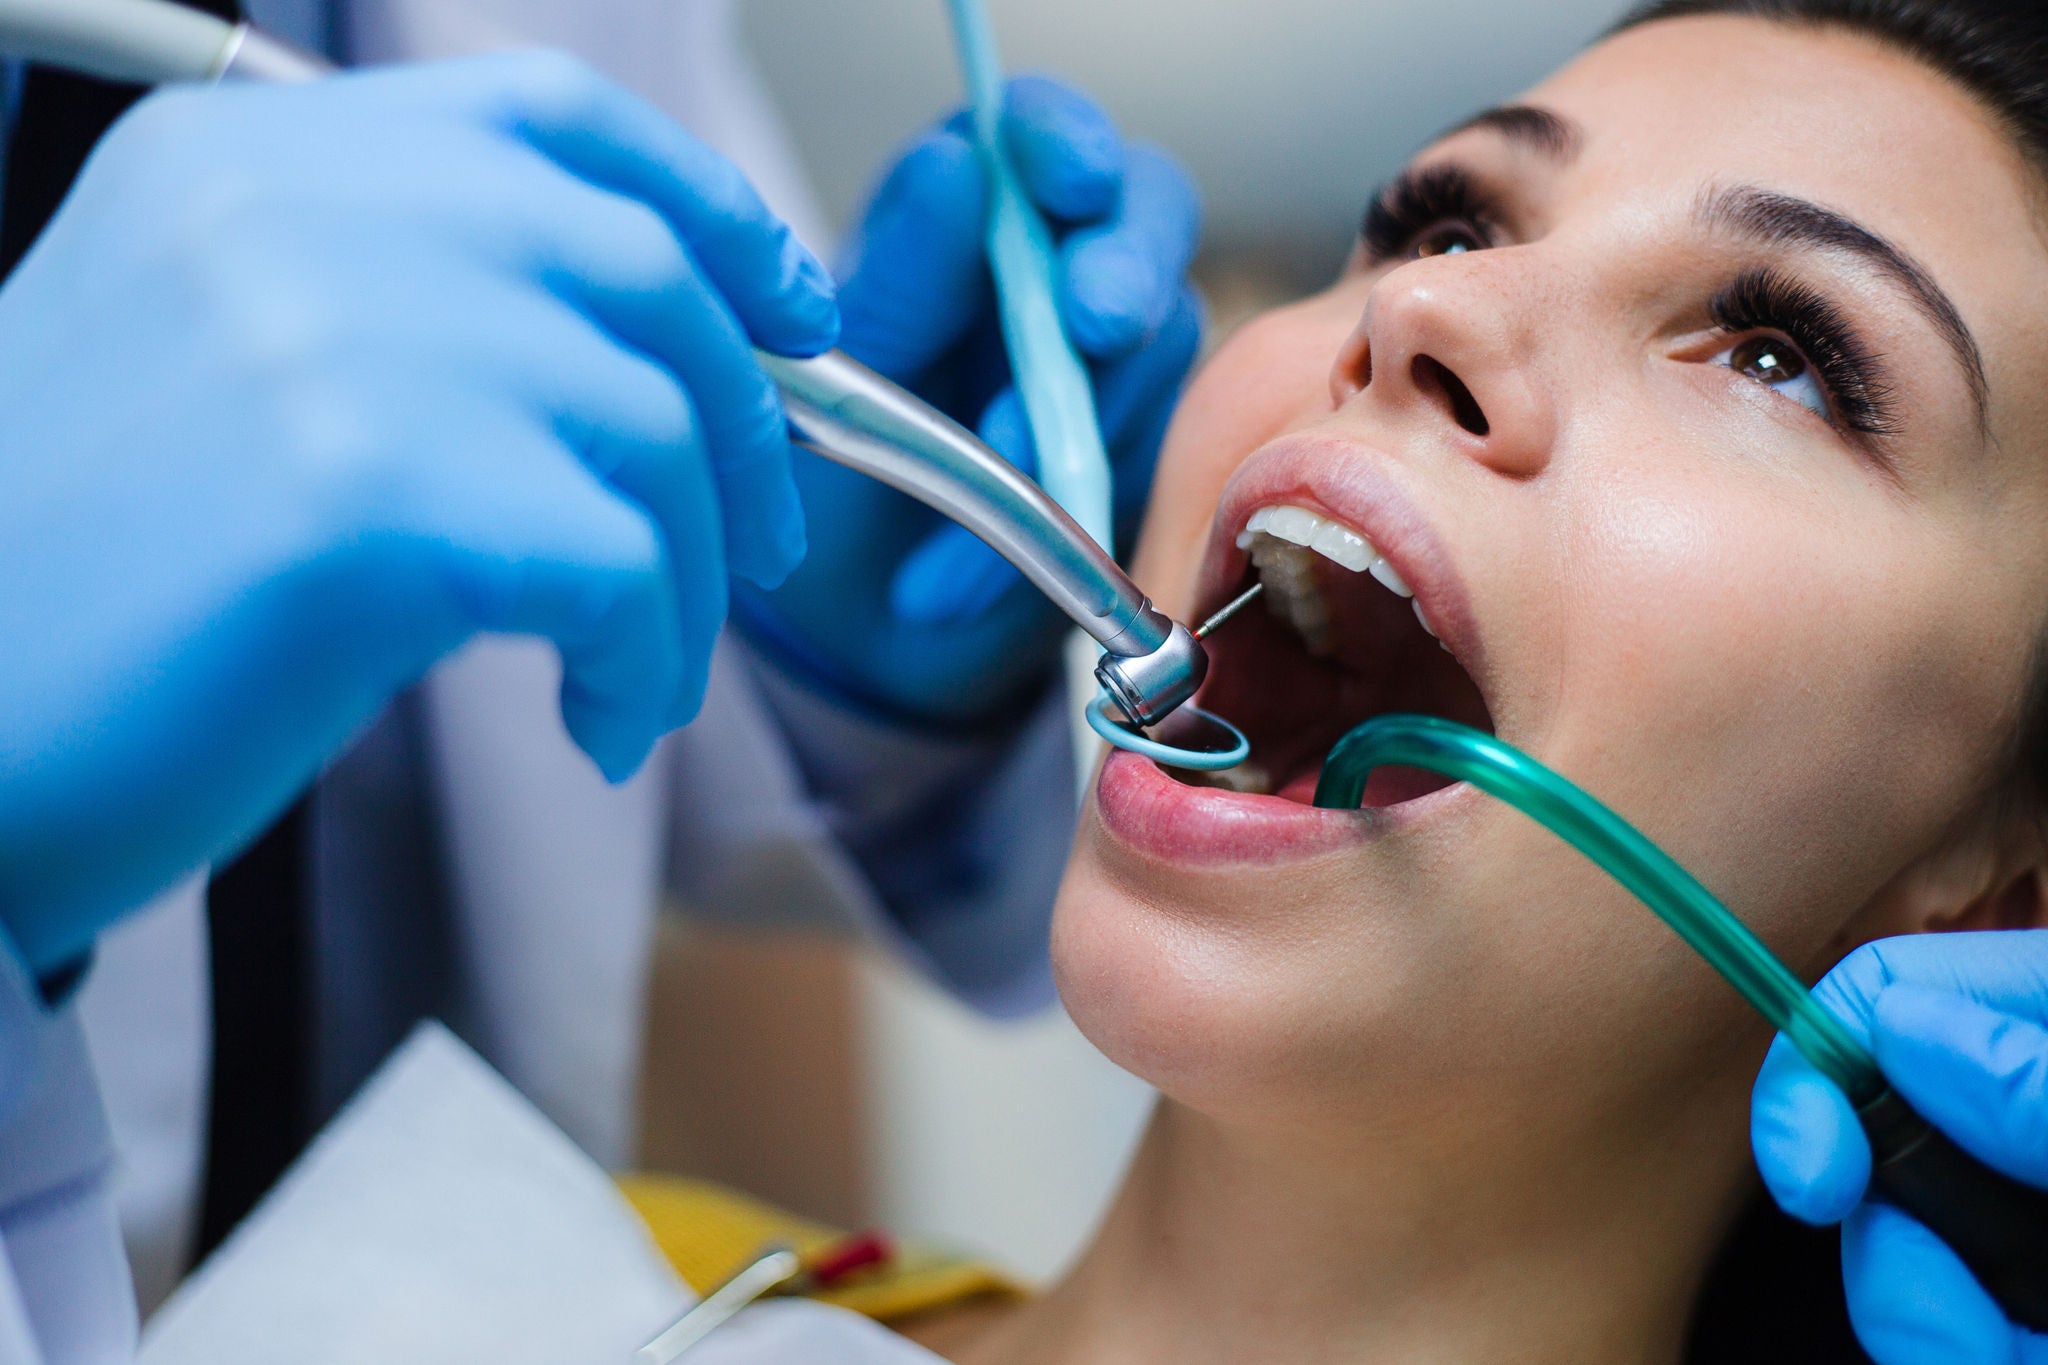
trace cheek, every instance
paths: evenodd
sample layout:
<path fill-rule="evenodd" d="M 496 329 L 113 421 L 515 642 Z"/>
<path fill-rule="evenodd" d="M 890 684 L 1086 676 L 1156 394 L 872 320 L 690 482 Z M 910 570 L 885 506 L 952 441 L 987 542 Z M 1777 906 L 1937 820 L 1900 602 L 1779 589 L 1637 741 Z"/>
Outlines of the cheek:
<path fill-rule="evenodd" d="M 1968 624 L 1993 615 L 1956 601 L 1953 559 L 1881 495 L 1841 483 L 1792 488 L 1729 476 L 1724 466 L 1696 486 L 1590 492 L 1567 559 L 1571 592 L 1556 725 L 1548 743 L 1558 762 L 1661 841 L 1799 969 L 1823 967 L 1852 914 L 1961 811 L 1982 776 L 2007 714 L 1999 698 L 2017 685 L 2000 632 Z M 1958 683 L 1958 664 L 1975 657 L 1969 683 Z"/>

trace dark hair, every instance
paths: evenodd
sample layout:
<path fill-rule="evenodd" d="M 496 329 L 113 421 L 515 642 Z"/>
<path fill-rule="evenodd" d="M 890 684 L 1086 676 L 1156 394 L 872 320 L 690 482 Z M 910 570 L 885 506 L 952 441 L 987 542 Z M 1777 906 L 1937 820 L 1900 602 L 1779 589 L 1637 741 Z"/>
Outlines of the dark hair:
<path fill-rule="evenodd" d="M 1612 32 L 1663 19 L 1700 15 L 1746 16 L 1806 27 L 1838 28 L 1872 38 L 1917 59 L 1975 96 L 2043 176 L 2048 178 L 2048 0 L 1649 0 L 1627 13 Z M 1828 1365 L 1869 1361 L 1850 1333 L 1841 1285 L 1838 1234 L 1795 1224 L 1759 1194 L 1726 1240 L 1697 1301 L 1687 1352 L 1688 1365 Z M 2013 755 L 2013 775 L 2039 803 L 2048 791 L 2048 653 L 2038 657 Z"/>

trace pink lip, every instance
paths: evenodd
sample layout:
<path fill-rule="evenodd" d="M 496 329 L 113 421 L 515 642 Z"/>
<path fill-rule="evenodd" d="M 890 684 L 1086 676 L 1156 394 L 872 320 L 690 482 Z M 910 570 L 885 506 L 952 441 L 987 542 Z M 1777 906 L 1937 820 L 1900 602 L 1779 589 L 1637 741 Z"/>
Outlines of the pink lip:
<path fill-rule="evenodd" d="M 1387 825 L 1382 813 L 1322 809 L 1274 797 L 1237 794 L 1219 789 L 1194 787 L 1176 781 L 1151 760 L 1126 751 L 1114 751 L 1106 759 L 1096 785 L 1096 810 L 1102 826 L 1120 843 L 1153 861 L 1189 867 L 1286 863 L 1353 848 Z"/>
<path fill-rule="evenodd" d="M 1282 439 L 1260 449 L 1242 464 L 1226 485 L 1211 526 L 1211 542 L 1196 600 L 1204 606 L 1219 602 L 1243 579 L 1247 557 L 1234 540 L 1253 512 L 1263 506 L 1284 503 L 1308 508 L 1350 526 L 1365 536 L 1412 590 L 1434 631 L 1484 689 L 1484 652 L 1473 619 L 1470 598 L 1441 538 L 1386 470 L 1387 460 L 1371 450 L 1325 436 L 1304 435 Z"/>

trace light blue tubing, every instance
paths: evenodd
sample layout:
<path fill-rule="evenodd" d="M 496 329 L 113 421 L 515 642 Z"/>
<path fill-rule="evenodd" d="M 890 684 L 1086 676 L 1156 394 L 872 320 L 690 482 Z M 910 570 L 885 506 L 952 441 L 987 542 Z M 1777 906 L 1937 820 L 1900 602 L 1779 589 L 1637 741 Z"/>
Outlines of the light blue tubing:
<path fill-rule="evenodd" d="M 1197 771 L 1218 771 L 1237 766 L 1249 756 L 1249 740 L 1234 725 L 1191 704 L 1184 704 L 1156 728 L 1177 735 L 1192 744 L 1199 739 L 1209 748 L 1178 747 L 1147 736 L 1138 728 L 1114 717 L 1115 704 L 1106 693 L 1095 698 L 1085 710 L 1090 729 L 1112 746 L 1137 753 L 1163 765 Z"/>
<path fill-rule="evenodd" d="M 1369 772 L 1382 765 L 1418 768 L 1470 783 L 1528 815 L 1607 872 L 1669 925 L 1856 1104 L 1864 1104 L 1886 1087 L 1874 1060 L 1835 1017 L 1813 999 L 1806 985 L 1694 877 L 1630 824 L 1573 783 L 1509 744 L 1478 730 L 1431 716 L 1390 714 L 1371 719 L 1348 732 L 1330 751 L 1318 783 L 1314 805 L 1328 808 L 1357 809 Z"/>
<path fill-rule="evenodd" d="M 1050 230 L 1028 198 L 1000 137 L 1005 78 L 988 13 L 982 0 L 949 0 L 958 51 L 971 106 L 977 144 L 991 183 L 986 245 L 997 290 L 1004 337 L 1037 451 L 1037 480 L 1094 540 L 1114 554 L 1111 475 L 1088 372 L 1063 331 L 1056 294 L 1057 256 Z"/>
<path fill-rule="evenodd" d="M 1063 331 L 1056 294 L 1057 256 L 1050 229 L 1031 203 L 1001 139 L 1004 74 L 985 0 L 949 0 L 959 58 L 968 92 L 976 141 L 990 180 L 987 249 L 996 286 L 1005 341 L 1036 448 L 1038 482 L 1096 542 L 1114 554 L 1113 484 L 1088 371 Z M 1203 713 L 1203 736 L 1217 738 L 1221 750 L 1175 748 L 1111 719 L 1109 699 L 1098 696 L 1086 709 L 1087 726 L 1109 743 L 1182 768 L 1211 771 L 1236 765 L 1249 749 L 1242 735 L 1219 719 Z"/>

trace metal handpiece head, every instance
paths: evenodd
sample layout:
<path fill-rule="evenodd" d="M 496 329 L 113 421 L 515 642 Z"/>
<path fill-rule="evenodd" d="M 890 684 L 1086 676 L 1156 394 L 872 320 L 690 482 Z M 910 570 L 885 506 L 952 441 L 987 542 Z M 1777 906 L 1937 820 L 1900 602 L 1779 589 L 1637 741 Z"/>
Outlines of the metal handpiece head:
<path fill-rule="evenodd" d="M 1104 654 L 1095 668 L 1096 678 L 1130 720 L 1140 726 L 1153 726 L 1193 697 L 1206 677 L 1208 658 L 1206 648 L 1184 625 L 1173 621 L 1164 641 L 1149 652 L 1138 655 Z"/>

